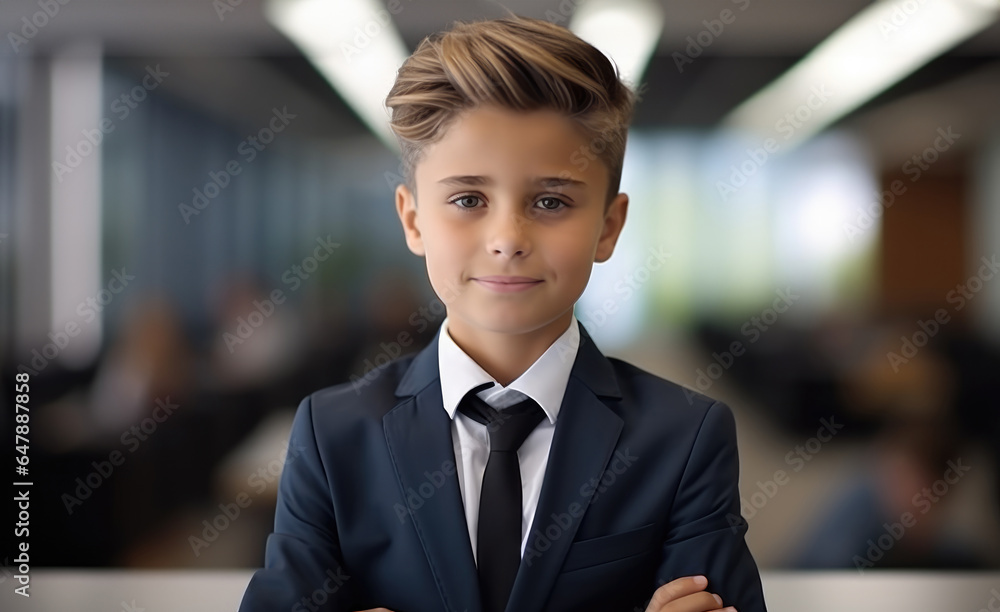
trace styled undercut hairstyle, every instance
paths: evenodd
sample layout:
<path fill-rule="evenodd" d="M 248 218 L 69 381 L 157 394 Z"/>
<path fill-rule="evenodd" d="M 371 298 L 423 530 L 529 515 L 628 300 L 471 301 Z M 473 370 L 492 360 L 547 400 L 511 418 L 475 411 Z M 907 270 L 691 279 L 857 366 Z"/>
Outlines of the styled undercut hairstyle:
<path fill-rule="evenodd" d="M 384 105 L 391 110 L 390 126 L 400 145 L 404 178 L 411 191 L 415 192 L 414 170 L 425 148 L 442 138 L 450 125 L 464 112 L 482 106 L 497 106 L 516 111 L 555 110 L 576 123 L 587 144 L 571 156 L 571 163 L 580 166 L 598 160 L 608 169 L 609 181 L 606 206 L 619 191 L 628 128 L 633 116 L 635 94 L 621 79 L 616 67 L 603 53 L 564 27 L 546 21 L 512 15 L 506 18 L 468 22 L 455 21 L 450 29 L 427 36 L 401 67 Z"/>

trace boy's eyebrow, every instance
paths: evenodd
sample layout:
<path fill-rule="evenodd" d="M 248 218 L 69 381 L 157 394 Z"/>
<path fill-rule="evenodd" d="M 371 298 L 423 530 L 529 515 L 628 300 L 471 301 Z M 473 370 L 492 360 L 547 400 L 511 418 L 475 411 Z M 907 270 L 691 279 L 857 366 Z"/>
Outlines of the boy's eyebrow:
<path fill-rule="evenodd" d="M 495 182 L 489 177 L 474 175 L 456 175 L 439 180 L 437 183 L 457 186 L 470 185 L 482 185 L 491 186 Z M 535 184 L 546 187 L 574 186 L 581 187 L 587 184 L 583 181 L 566 177 L 540 177 L 535 180 Z"/>

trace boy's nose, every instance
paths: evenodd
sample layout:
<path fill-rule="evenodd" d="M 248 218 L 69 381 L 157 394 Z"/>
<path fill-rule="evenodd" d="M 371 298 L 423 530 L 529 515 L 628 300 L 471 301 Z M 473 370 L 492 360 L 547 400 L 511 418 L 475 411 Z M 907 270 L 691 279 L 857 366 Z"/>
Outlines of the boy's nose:
<path fill-rule="evenodd" d="M 522 213 L 518 212 L 505 212 L 496 214 L 495 218 L 490 220 L 487 248 L 493 254 L 509 257 L 524 256 L 530 252 L 530 226 L 531 220 Z"/>

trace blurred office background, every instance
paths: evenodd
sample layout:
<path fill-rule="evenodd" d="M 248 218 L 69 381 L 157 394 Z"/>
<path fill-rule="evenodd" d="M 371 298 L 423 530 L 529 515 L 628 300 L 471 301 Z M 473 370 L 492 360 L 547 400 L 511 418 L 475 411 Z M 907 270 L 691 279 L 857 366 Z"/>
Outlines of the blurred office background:
<path fill-rule="evenodd" d="M 450 21 L 502 16 L 501 3 L 428 0 L 349 2 L 6 0 L 0 10 L 0 345 L 2 353 L 4 463 L 13 463 L 14 373 L 31 372 L 32 566 L 249 567 L 261 566 L 291 417 L 300 399 L 321 387 L 362 378 L 373 365 L 426 345 L 444 316 L 419 259 L 407 252 L 392 205 L 399 163 L 385 132 L 383 98 L 399 59 Z M 632 196 L 627 228 L 612 260 L 598 267 L 576 314 L 606 352 L 729 403 L 737 415 L 749 544 L 762 568 L 1000 568 L 1000 23 L 996 0 L 822 1 L 695 0 L 611 3 L 618 13 L 597 2 L 507 0 L 513 12 L 570 26 L 614 57 L 640 94 L 621 187 Z"/>

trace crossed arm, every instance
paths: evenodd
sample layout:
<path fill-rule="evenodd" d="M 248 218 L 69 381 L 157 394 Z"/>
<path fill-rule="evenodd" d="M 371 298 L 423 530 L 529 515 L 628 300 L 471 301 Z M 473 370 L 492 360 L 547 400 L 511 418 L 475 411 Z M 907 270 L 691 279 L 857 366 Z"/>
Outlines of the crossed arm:
<path fill-rule="evenodd" d="M 659 587 L 654 593 L 647 607 L 645 612 L 736 612 L 736 608 L 731 607 L 723 608 L 723 600 L 717 595 L 706 591 L 708 580 L 703 576 L 695 576 L 681 578 Z M 360 612 L 394 612 L 385 608 L 368 609 Z"/>
<path fill-rule="evenodd" d="M 715 401 L 708 409 L 694 441 L 671 508 L 670 524 L 656 576 L 658 587 L 646 612 L 698 612 L 721 609 L 723 605 L 732 606 L 740 612 L 766 612 L 758 568 L 744 540 L 748 525 L 740 513 L 739 468 L 735 421 L 729 406 Z M 709 583 L 717 595 L 705 590 Z"/>

